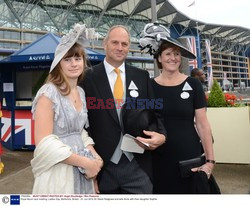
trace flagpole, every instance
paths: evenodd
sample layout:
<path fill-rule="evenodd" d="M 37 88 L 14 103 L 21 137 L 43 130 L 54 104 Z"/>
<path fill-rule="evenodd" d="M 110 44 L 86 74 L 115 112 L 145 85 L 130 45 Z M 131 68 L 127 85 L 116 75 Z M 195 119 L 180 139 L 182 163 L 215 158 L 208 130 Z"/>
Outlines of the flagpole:
<path fill-rule="evenodd" d="M 197 39 L 197 60 L 198 68 L 201 68 L 202 67 L 201 58 L 201 53 L 200 42 L 200 38 L 198 26 L 198 22 L 196 19 L 196 25 Z"/>
<path fill-rule="evenodd" d="M 156 5 L 156 0 L 151 0 L 151 9 L 152 23 L 156 22 L 157 20 Z M 156 77 L 160 74 L 157 64 L 156 59 L 152 60 L 154 61 L 154 77 Z"/>
<path fill-rule="evenodd" d="M 197 64 L 198 68 L 202 68 L 201 55 L 200 40 L 199 30 L 198 23 L 198 18 L 196 4 L 196 0 L 194 0 L 189 6 L 189 7 L 194 6 L 195 12 L 196 27 L 197 43 Z"/>
<path fill-rule="evenodd" d="M 196 41 L 197 57 L 197 67 L 200 68 L 202 67 L 201 60 L 201 56 L 200 52 L 201 54 L 200 43 L 200 39 L 198 25 L 197 9 L 196 6 L 196 0 L 195 0 L 190 4 L 187 6 L 190 7 L 194 6 L 195 12 L 195 23 L 196 35 L 196 39 L 195 37 Z"/>
<path fill-rule="evenodd" d="M 156 20 L 157 21 L 156 6 L 156 0 L 151 0 L 151 10 L 152 22 L 153 24 Z"/>

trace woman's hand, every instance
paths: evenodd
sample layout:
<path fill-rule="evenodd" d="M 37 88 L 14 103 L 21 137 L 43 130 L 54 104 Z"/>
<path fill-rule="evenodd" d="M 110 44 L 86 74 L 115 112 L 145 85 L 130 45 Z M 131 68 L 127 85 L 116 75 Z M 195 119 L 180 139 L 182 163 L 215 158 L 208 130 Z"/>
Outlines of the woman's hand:
<path fill-rule="evenodd" d="M 149 150 L 153 150 L 160 146 L 166 142 L 166 138 L 165 135 L 155 132 L 151 131 L 147 131 L 143 130 L 144 134 L 145 134 L 151 138 L 148 138 L 136 137 L 136 139 L 139 145 L 145 149 Z M 145 145 L 139 142 L 141 142 L 146 143 L 148 146 Z"/>
<path fill-rule="evenodd" d="M 90 179 L 96 177 L 100 170 L 101 170 L 102 162 L 101 164 L 100 160 L 96 159 L 90 160 L 92 159 L 89 159 L 84 169 L 85 169 L 85 175 L 86 179 Z"/>
<path fill-rule="evenodd" d="M 100 168 L 102 168 L 104 163 L 102 159 L 98 154 L 96 157 L 95 155 L 95 159 L 98 160 L 98 165 L 99 163 Z"/>
<path fill-rule="evenodd" d="M 206 173 L 208 178 L 209 179 L 212 173 L 214 166 L 214 164 L 210 163 L 206 163 L 204 164 L 200 167 L 190 169 L 194 172 L 197 172 L 202 171 Z"/>
<path fill-rule="evenodd" d="M 95 150 L 93 146 L 94 145 L 88 145 L 87 148 L 88 149 L 90 150 L 95 159 L 99 160 L 100 166 L 102 168 L 104 163 L 103 160 L 98 154 Z"/>

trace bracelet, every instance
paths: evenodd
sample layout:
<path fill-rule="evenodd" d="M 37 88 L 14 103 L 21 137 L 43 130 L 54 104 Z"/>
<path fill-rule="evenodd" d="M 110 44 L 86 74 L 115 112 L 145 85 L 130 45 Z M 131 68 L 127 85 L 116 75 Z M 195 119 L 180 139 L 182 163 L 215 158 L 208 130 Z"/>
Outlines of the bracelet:
<path fill-rule="evenodd" d="M 215 160 L 211 160 L 207 159 L 206 162 L 209 163 L 216 164 L 216 161 Z"/>

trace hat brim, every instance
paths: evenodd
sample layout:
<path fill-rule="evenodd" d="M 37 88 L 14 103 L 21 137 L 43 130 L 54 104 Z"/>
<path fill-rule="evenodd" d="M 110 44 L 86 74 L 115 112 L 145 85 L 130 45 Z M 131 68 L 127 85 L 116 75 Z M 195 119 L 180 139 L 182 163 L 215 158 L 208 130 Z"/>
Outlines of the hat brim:
<path fill-rule="evenodd" d="M 72 47 L 74 44 L 78 42 L 78 39 L 81 34 L 81 32 L 77 32 L 79 33 L 75 36 L 74 41 L 70 42 L 70 45 L 69 43 L 62 44 L 60 43 L 56 48 L 55 55 L 52 63 L 50 68 L 50 72 L 52 72 L 52 71 L 57 65 L 61 60 L 67 53 Z M 65 49 L 65 45 L 67 44 L 67 46 Z M 80 42 L 79 43 L 80 45 Z"/>
<path fill-rule="evenodd" d="M 192 59 L 196 59 L 196 56 L 186 48 L 178 41 L 170 37 L 162 37 L 160 38 L 162 42 L 163 41 L 168 42 L 174 45 L 175 46 L 179 47 L 181 52 L 181 56 L 183 56 L 185 58 Z"/>
<path fill-rule="evenodd" d="M 158 131 L 158 125 L 157 118 L 154 112 L 155 111 L 144 109 L 133 109 L 131 108 L 125 103 L 122 108 L 121 113 L 121 121 L 124 134 L 129 134 L 135 137 L 140 136 L 140 137 L 149 138 L 148 136 L 144 134 L 143 130 L 152 131 Z"/>
<path fill-rule="evenodd" d="M 51 65 L 50 70 L 49 72 L 53 72 L 52 71 L 57 65 L 69 50 L 73 45 L 70 47 L 70 48 L 57 54 L 56 53 L 55 51 L 55 55 L 53 61 Z"/>

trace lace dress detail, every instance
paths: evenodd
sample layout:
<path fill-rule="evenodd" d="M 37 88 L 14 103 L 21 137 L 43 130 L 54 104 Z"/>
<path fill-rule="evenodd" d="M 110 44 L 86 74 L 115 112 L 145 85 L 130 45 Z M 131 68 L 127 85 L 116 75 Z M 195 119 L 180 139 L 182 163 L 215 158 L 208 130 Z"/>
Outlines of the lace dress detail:
<path fill-rule="evenodd" d="M 91 158 L 93 158 L 90 152 L 84 146 L 81 135 L 81 132 L 84 127 L 87 128 L 89 125 L 88 121 L 86 101 L 85 94 L 82 88 L 77 87 L 82 101 L 82 108 L 80 112 L 76 110 L 73 104 L 67 96 L 62 96 L 53 83 L 47 83 L 40 88 L 32 104 L 32 112 L 34 118 L 37 103 L 40 97 L 43 95 L 50 99 L 53 104 L 54 117 L 53 134 L 57 135 L 63 143 L 69 145 L 74 153 Z M 84 169 L 79 169 L 76 167 L 73 168 L 74 178 L 74 194 L 90 194 L 94 193 L 93 180 L 87 180 L 82 173 L 84 173 Z"/>
<path fill-rule="evenodd" d="M 50 99 L 53 103 L 53 108 L 52 108 L 55 113 L 54 114 L 54 129 L 53 133 L 56 134 L 58 131 L 59 135 L 61 131 L 63 134 L 65 131 L 60 129 L 65 128 L 66 124 L 65 118 L 62 114 L 62 109 L 64 108 L 60 108 L 60 103 L 59 94 L 61 97 L 61 101 L 67 114 L 68 113 L 70 114 L 69 119 L 73 119 L 77 112 L 78 114 L 79 118 L 79 127 L 82 128 L 84 127 L 88 129 L 89 125 L 87 113 L 87 109 L 86 102 L 85 93 L 82 88 L 78 87 L 78 88 L 83 105 L 82 110 L 78 113 L 68 98 L 69 97 L 62 96 L 57 89 L 52 83 L 47 83 L 41 87 L 37 93 L 36 97 L 34 99 L 32 104 L 32 108 L 31 112 L 33 113 L 33 118 L 34 118 L 36 106 L 39 99 L 42 95 L 43 95 Z M 73 122 L 74 124 L 77 122 Z M 75 125 L 70 125 L 73 126 Z M 76 124 L 75 127 L 77 126 Z"/>

